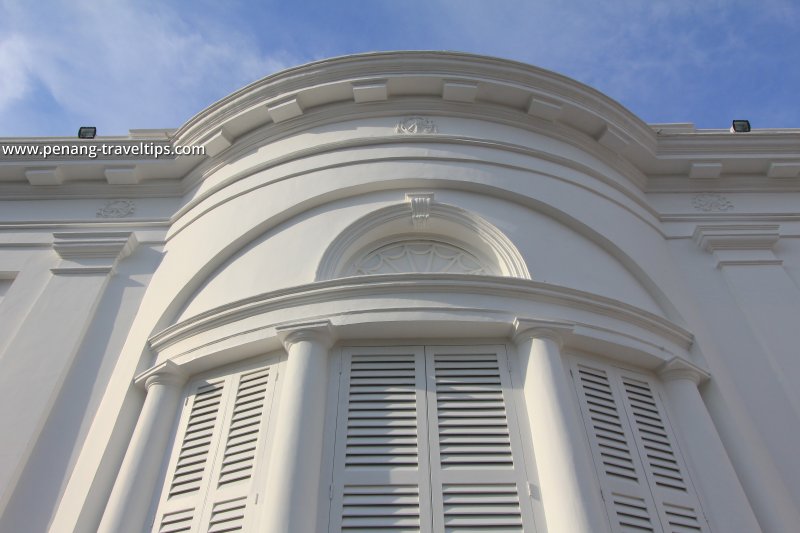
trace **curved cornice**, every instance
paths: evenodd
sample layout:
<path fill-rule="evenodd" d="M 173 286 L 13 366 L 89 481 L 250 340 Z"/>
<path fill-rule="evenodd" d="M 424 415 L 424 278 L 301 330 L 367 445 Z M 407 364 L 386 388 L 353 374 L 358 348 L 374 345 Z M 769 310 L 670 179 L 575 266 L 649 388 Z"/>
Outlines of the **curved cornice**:
<path fill-rule="evenodd" d="M 449 101 L 472 102 L 480 100 L 505 104 L 544 118 L 553 119 L 561 117 L 589 119 L 595 134 L 601 136 L 605 126 L 622 129 L 609 132 L 625 142 L 630 135 L 653 140 L 654 132 L 639 118 L 615 101 L 596 90 L 565 76 L 523 63 L 498 58 L 458 52 L 426 51 L 395 51 L 358 54 L 327 59 L 288 69 L 254 82 L 203 110 L 176 131 L 175 138 L 186 144 L 203 139 L 245 112 L 250 112 L 249 120 L 255 119 L 253 105 L 267 105 L 269 120 L 280 123 L 286 115 L 269 110 L 298 98 L 300 114 L 306 109 L 338 101 L 352 101 L 360 98 L 352 91 L 369 84 L 374 87 L 386 84 L 385 97 L 424 96 L 436 94 Z M 415 77 L 425 81 L 412 87 L 393 86 L 393 81 L 413 80 Z M 447 84 L 455 88 L 468 88 L 459 92 L 449 91 Z M 472 84 L 484 84 L 475 88 L 471 95 L 468 86 Z M 490 88 L 502 88 L 497 94 L 488 94 Z M 364 101 L 380 101 L 382 94 Z"/>
<path fill-rule="evenodd" d="M 687 350 L 693 342 L 692 333 L 660 316 L 620 301 L 579 290 L 517 278 L 455 274 L 399 274 L 364 276 L 316 282 L 253 296 L 223 305 L 184 320 L 157 333 L 150 338 L 150 346 L 156 352 L 160 352 L 177 343 L 232 324 L 243 323 L 252 317 L 263 316 L 275 311 L 285 314 L 292 308 L 337 304 L 360 297 L 373 301 L 377 298 L 406 298 L 412 295 L 428 296 L 432 294 L 475 295 L 494 296 L 520 302 L 527 305 L 537 302 L 549 303 L 579 311 L 585 311 L 597 316 L 617 320 L 654 335 L 665 343 Z M 366 312 L 362 302 L 359 306 L 359 313 Z"/>
<path fill-rule="evenodd" d="M 134 143 L 142 141 L 178 145 L 204 144 L 208 155 L 150 160 L 117 160 L 43 161 L 19 160 L 0 166 L 0 182 L 4 182 L 2 194 L 10 197 L 76 195 L 85 189 L 87 180 L 103 187 L 104 194 L 156 194 L 155 188 L 163 188 L 163 194 L 182 194 L 228 161 L 231 154 L 256 137 L 266 144 L 287 135 L 335 121 L 382 116 L 419 105 L 420 112 L 436 115 L 463 115 L 545 132 L 607 160 L 638 188 L 648 190 L 692 190 L 697 181 L 718 180 L 721 187 L 742 181 L 764 190 L 794 190 L 800 187 L 800 154 L 797 149 L 800 130 L 758 130 L 745 134 L 732 134 L 723 130 L 695 131 L 692 125 L 649 125 L 613 99 L 588 86 L 553 72 L 510 60 L 456 52 L 402 51 L 360 54 L 318 61 L 289 69 L 261 79 L 201 111 L 176 131 L 136 132 L 125 138 L 99 138 L 87 143 Z M 64 142 L 58 139 L 4 139 L 8 142 Z M 769 180 L 754 180 L 766 176 Z"/>

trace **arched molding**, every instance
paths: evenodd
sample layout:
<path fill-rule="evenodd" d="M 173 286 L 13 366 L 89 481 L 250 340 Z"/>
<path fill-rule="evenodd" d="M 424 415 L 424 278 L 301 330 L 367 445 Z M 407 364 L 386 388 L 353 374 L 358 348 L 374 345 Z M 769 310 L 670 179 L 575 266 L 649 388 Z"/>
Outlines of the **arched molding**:
<path fill-rule="evenodd" d="M 490 274 L 526 279 L 532 279 L 526 264 L 517 248 L 505 234 L 480 216 L 457 207 L 432 201 L 426 206 L 424 227 L 419 223 L 420 218 L 414 199 L 419 196 L 409 195 L 409 201 L 379 209 L 361 218 L 349 226 L 331 242 L 321 260 L 315 277 L 317 281 L 339 278 L 347 275 L 351 264 L 360 257 L 391 243 L 419 239 L 450 244 L 474 255 Z"/>
<path fill-rule="evenodd" d="M 411 332 L 418 336 L 448 336 L 461 338 L 511 336 L 514 318 L 525 315 L 524 328 L 550 330 L 563 323 L 571 324 L 568 331 L 558 327 L 565 345 L 581 351 L 604 353 L 628 362 L 640 360 L 639 366 L 654 369 L 675 356 L 688 358 L 693 342 L 691 333 L 662 317 L 622 302 L 591 293 L 529 280 L 504 277 L 455 274 L 399 274 L 335 279 L 271 292 L 229 303 L 167 327 L 151 337 L 149 343 L 158 363 L 168 359 L 195 365 L 226 350 L 244 357 L 282 348 L 275 330 L 289 319 L 292 323 L 316 322 L 322 319 L 331 320 L 338 339 L 405 337 Z M 464 304 L 469 295 L 481 295 L 480 303 Z M 647 354 L 646 361 L 639 354 Z"/>

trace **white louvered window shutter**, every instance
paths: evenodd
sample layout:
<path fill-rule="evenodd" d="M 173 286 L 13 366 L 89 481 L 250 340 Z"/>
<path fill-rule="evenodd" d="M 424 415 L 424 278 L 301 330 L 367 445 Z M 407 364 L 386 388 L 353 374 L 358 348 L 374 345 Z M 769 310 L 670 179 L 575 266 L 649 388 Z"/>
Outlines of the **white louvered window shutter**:
<path fill-rule="evenodd" d="M 332 493 L 330 531 L 343 532 L 387 530 L 391 531 L 430 532 L 430 504 L 427 439 L 425 419 L 425 365 L 423 348 L 418 347 L 399 347 L 395 348 L 350 348 L 344 352 L 338 409 Z"/>
<path fill-rule="evenodd" d="M 200 381 L 189 386 L 186 404 L 179 426 L 162 493 L 154 519 L 153 531 L 158 533 L 244 531 L 253 518 L 249 511 L 253 505 L 252 490 L 257 457 L 264 457 L 264 439 L 274 388 L 276 365 L 261 364 L 222 377 Z"/>
<path fill-rule="evenodd" d="M 510 383 L 503 347 L 437 347 L 417 347 L 346 348 L 343 357 L 334 461 L 330 532 L 380 531 L 465 532 L 534 531 L 533 514 L 522 457 L 521 444 L 510 397 Z"/>
<path fill-rule="evenodd" d="M 645 375 L 602 363 L 575 358 L 572 364 L 572 371 L 584 421 L 589 437 L 608 512 L 615 531 L 645 531 L 673 533 L 706 532 L 708 528 L 699 506 L 699 502 L 675 443 L 675 438 L 666 420 L 664 408 L 655 390 L 655 381 Z"/>
<path fill-rule="evenodd" d="M 527 487 L 528 480 L 523 466 L 522 447 L 510 394 L 510 377 L 507 369 L 504 346 L 467 346 L 445 347 L 426 347 L 428 410 L 431 455 L 432 507 L 434 531 L 505 532 L 534 531 L 533 510 Z"/>

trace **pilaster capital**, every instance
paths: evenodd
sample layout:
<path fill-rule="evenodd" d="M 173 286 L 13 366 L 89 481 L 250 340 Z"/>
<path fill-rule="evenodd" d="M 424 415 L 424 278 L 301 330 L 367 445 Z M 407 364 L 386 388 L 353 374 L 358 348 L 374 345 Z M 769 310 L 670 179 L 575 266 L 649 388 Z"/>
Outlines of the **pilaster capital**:
<path fill-rule="evenodd" d="M 322 321 L 299 322 L 283 324 L 276 327 L 276 332 L 279 339 L 288 353 L 292 345 L 302 341 L 307 341 L 319 343 L 327 349 L 331 347 L 336 339 L 334 327 L 329 320 L 320 320 Z"/>
<path fill-rule="evenodd" d="M 530 339 L 547 339 L 556 342 L 561 348 L 565 336 L 571 333 L 574 329 L 574 323 L 520 318 L 518 317 L 513 320 L 512 335 L 513 342 L 518 345 Z"/>
<path fill-rule="evenodd" d="M 674 357 L 661 365 L 657 370 L 658 374 L 664 381 L 681 380 L 687 380 L 692 381 L 696 386 L 710 379 L 710 374 L 706 371 L 694 364 L 686 360 L 679 357 Z"/>
<path fill-rule="evenodd" d="M 186 382 L 188 375 L 182 367 L 171 360 L 168 360 L 147 370 L 135 377 L 134 381 L 137 385 L 142 386 L 148 391 L 152 385 L 161 384 L 168 386 L 181 387 Z"/>
<path fill-rule="evenodd" d="M 132 253 L 138 244 L 135 234 L 131 232 L 110 231 L 106 232 L 57 232 L 53 234 L 53 248 L 63 261 L 57 267 L 50 270 L 55 274 L 113 274 L 118 262 Z"/>
<path fill-rule="evenodd" d="M 721 225 L 698 225 L 694 231 L 693 238 L 697 245 L 714 255 L 717 260 L 717 267 L 734 266 L 761 265 L 781 265 L 783 261 L 776 257 L 772 249 L 780 237 L 780 226 L 776 224 L 723 224 Z"/>

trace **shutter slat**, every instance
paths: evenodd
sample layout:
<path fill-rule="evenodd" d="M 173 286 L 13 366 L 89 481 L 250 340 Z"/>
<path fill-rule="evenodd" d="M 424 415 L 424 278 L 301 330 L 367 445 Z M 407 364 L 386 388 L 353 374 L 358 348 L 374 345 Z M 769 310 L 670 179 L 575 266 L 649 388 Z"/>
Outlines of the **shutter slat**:
<path fill-rule="evenodd" d="M 473 429 L 489 430 L 504 437 L 508 435 L 508 420 L 502 393 L 499 366 L 496 355 L 492 358 L 485 355 L 466 354 L 462 355 L 446 354 L 435 354 L 433 360 L 433 376 L 435 385 L 439 442 L 439 458 L 442 466 L 492 465 L 513 468 L 511 446 L 476 446 L 476 439 L 442 442 L 443 438 L 451 436 L 474 436 Z M 474 383 L 481 383 L 484 387 L 491 388 L 489 396 L 474 397 Z"/>
<path fill-rule="evenodd" d="M 431 347 L 428 359 L 430 415 L 433 444 L 431 466 L 433 483 L 434 531 L 481 532 L 522 531 L 524 521 L 533 519 L 527 496 L 520 495 L 522 463 L 515 455 L 515 442 L 511 428 L 512 417 L 508 408 L 508 375 L 497 351 L 489 353 L 466 347 Z M 522 507 L 523 502 L 528 506 L 525 512 Z"/>
<path fill-rule="evenodd" d="M 417 426 L 416 367 L 414 355 L 395 355 L 388 358 L 371 355 L 354 355 L 351 359 L 347 417 L 345 464 L 350 467 L 405 465 L 415 466 L 418 462 Z M 382 446 L 374 446 L 376 438 L 381 440 Z M 375 384 L 381 384 L 383 388 L 377 389 Z M 405 389 L 401 385 L 409 385 Z"/>
<path fill-rule="evenodd" d="M 168 481 L 156 513 L 157 533 L 201 532 L 216 533 L 243 531 L 248 508 L 248 497 L 255 467 L 255 460 L 264 431 L 262 427 L 271 399 L 271 366 L 262 366 L 258 368 L 229 374 L 209 382 L 201 382 L 188 397 L 188 414 L 184 414 L 176 441 L 174 455 Z"/>
<path fill-rule="evenodd" d="M 190 530 L 192 524 L 194 508 L 191 508 L 164 514 L 162 518 L 158 532 L 161 533 L 176 533 Z"/>
<path fill-rule="evenodd" d="M 344 485 L 341 517 L 341 531 L 384 530 L 395 531 L 399 529 L 414 531 L 420 531 L 420 510 L 419 489 L 415 486 L 407 485 L 359 486 Z"/>
<path fill-rule="evenodd" d="M 244 526 L 245 513 L 246 509 L 246 498 L 238 498 L 234 500 L 218 503 L 213 506 L 208 528 L 208 533 L 220 533 L 234 531 L 242 531 Z"/>
<path fill-rule="evenodd" d="M 692 532 L 708 531 L 702 516 L 697 510 L 699 503 L 688 482 L 670 430 L 665 421 L 659 398 L 653 393 L 653 385 L 645 376 L 610 366 L 592 365 L 577 362 L 576 386 L 581 400 L 581 408 L 601 475 L 604 493 L 609 494 L 605 499 L 617 531 Z"/>
<path fill-rule="evenodd" d="M 188 421 L 182 438 L 181 445 L 169 492 L 169 497 L 183 496 L 199 491 L 206 472 L 215 427 L 218 423 L 223 387 L 221 383 L 211 383 L 200 386 L 194 395 Z"/>
<path fill-rule="evenodd" d="M 424 367 L 419 348 L 364 348 L 354 349 L 344 359 L 338 414 L 331 516 L 331 531 L 366 533 L 370 531 L 413 532 L 430 531 L 422 526 L 429 518 L 428 492 L 421 493 L 420 480 L 427 461 L 427 454 L 420 442 L 419 409 L 424 397 L 419 388 L 424 386 Z"/>
<path fill-rule="evenodd" d="M 616 398 L 612 381 L 613 377 L 605 369 L 576 364 L 575 385 L 580 399 L 581 412 L 588 432 L 606 503 L 615 531 L 661 532 L 653 526 L 657 513 L 644 477 L 641 464 L 633 442 L 625 413 Z"/>
<path fill-rule="evenodd" d="M 270 376 L 268 367 L 241 376 L 234 404 L 229 431 L 227 438 L 217 485 L 221 486 L 229 483 L 251 478 L 255 460 L 256 444 L 258 440 L 261 421 L 265 405 L 265 397 Z"/>

